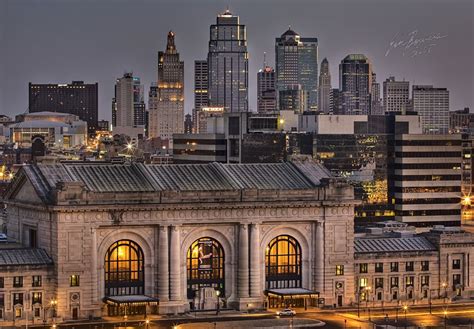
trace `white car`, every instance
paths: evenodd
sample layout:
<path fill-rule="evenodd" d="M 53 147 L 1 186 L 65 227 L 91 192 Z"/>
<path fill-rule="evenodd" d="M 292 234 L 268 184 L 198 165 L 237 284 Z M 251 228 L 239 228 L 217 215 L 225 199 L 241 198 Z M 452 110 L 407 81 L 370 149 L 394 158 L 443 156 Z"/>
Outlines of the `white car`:
<path fill-rule="evenodd" d="M 288 308 L 278 312 L 277 313 L 278 316 L 295 316 L 296 314 L 297 313 L 293 310 Z"/>
<path fill-rule="evenodd" d="M 7 235 L 3 233 L 0 233 L 0 242 L 7 242 Z"/>

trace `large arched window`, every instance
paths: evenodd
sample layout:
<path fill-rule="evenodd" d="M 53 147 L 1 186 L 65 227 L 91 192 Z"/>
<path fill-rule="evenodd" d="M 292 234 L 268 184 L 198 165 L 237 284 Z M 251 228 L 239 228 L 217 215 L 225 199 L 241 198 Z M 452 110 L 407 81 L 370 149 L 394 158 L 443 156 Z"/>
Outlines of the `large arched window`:
<path fill-rule="evenodd" d="M 214 239 L 207 237 L 203 237 L 192 243 L 187 253 L 187 294 L 188 298 L 193 298 L 198 290 L 203 287 L 212 287 L 220 291 L 220 296 L 224 297 L 225 293 L 224 256 L 224 251 L 219 242 Z"/>
<path fill-rule="evenodd" d="M 266 273 L 266 289 L 289 288 L 301 287 L 302 276 L 301 255 L 301 248 L 297 240 L 288 235 L 281 235 L 274 238 L 269 244 L 266 249 L 265 265 Z"/>
<path fill-rule="evenodd" d="M 132 241 L 128 240 L 120 240 L 111 245 L 106 254 L 105 259 L 105 295 L 108 296 L 131 295 L 140 295 L 144 294 L 144 259 L 143 252 L 139 245 Z"/>

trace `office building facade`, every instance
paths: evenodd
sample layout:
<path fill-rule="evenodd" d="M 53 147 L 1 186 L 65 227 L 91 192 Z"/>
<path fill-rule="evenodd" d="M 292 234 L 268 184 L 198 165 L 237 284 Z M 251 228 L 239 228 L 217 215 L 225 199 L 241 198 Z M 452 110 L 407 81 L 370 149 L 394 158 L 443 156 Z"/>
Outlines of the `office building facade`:
<path fill-rule="evenodd" d="M 424 85 L 414 85 L 412 90 L 413 110 L 423 117 L 423 132 L 426 134 L 447 134 L 449 131 L 449 91 L 445 88 L 436 88 L 432 86 Z"/>
<path fill-rule="evenodd" d="M 273 68 L 268 66 L 264 66 L 257 74 L 257 112 L 262 113 L 276 112 L 277 108 L 277 103 L 275 79 L 275 72 Z"/>
<path fill-rule="evenodd" d="M 342 60 L 339 66 L 339 88 L 342 99 L 343 114 L 362 114 L 366 115 L 371 113 L 371 99 L 370 95 L 372 88 L 372 65 L 367 57 L 362 54 L 350 54 Z"/>
<path fill-rule="evenodd" d="M 224 107 L 226 112 L 248 112 L 248 59 L 246 29 L 245 25 L 240 24 L 239 17 L 234 15 L 227 9 L 225 12 L 217 16 L 216 24 L 210 25 L 210 36 L 208 58 L 208 92 L 209 106 L 214 107 Z"/>
<path fill-rule="evenodd" d="M 385 112 L 403 112 L 408 110 L 409 98 L 409 81 L 396 81 L 394 77 L 390 77 L 383 82 L 383 107 Z"/>
<path fill-rule="evenodd" d="M 317 111 L 318 101 L 318 38 L 303 38 L 293 30 L 289 29 L 275 40 L 276 85 L 278 94 L 294 86 L 299 84 L 302 90 L 307 94 L 306 97 L 307 102 L 306 106 L 308 110 Z"/>
<path fill-rule="evenodd" d="M 29 83 L 29 113 L 40 112 L 56 112 L 72 114 L 78 116 L 80 120 L 87 122 L 89 134 L 94 134 L 97 129 L 98 117 L 98 83 L 92 84 L 87 84 L 82 81 L 74 81 L 70 84 L 39 84 Z"/>
<path fill-rule="evenodd" d="M 145 137 L 145 128 L 146 112 L 144 100 L 144 88 L 140 81 L 140 77 L 134 77 L 132 73 L 125 73 L 123 77 L 116 79 L 115 90 L 115 96 L 112 101 L 112 128 L 114 134 L 121 134 L 129 136 L 132 140 L 136 140 Z"/>
<path fill-rule="evenodd" d="M 390 179 L 389 184 L 389 198 L 394 206 L 396 220 L 421 228 L 430 227 L 434 225 L 457 226 L 461 225 L 461 184 L 462 174 L 461 170 L 462 154 L 462 140 L 461 135 L 426 135 L 401 134 L 395 136 L 390 158 L 388 162 Z"/>

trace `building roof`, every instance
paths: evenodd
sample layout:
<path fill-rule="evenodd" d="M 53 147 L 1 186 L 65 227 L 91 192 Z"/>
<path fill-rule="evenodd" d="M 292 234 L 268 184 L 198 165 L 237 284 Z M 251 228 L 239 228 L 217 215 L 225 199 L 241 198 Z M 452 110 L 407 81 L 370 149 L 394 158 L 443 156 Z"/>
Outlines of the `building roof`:
<path fill-rule="evenodd" d="M 282 36 L 282 37 L 285 36 L 294 36 L 298 35 L 295 31 L 290 28 L 288 28 L 288 30 L 283 33 Z"/>
<path fill-rule="evenodd" d="M 53 264 L 53 260 L 49 256 L 44 249 L 30 248 L 17 248 L 13 249 L 0 249 L 0 266 L 23 265 L 49 265 Z"/>
<path fill-rule="evenodd" d="M 355 253 L 376 253 L 399 252 L 406 252 L 429 251 L 435 251 L 436 249 L 426 238 L 418 236 L 414 237 L 397 238 L 391 237 L 367 238 L 355 238 Z"/>
<path fill-rule="evenodd" d="M 37 164 L 24 166 L 16 176 L 12 183 L 26 176 L 32 184 L 40 197 L 47 202 L 50 193 L 58 183 L 78 182 L 84 185 L 87 190 L 96 193 L 149 192 L 171 191 L 175 192 L 188 191 L 218 191 L 241 190 L 302 190 L 313 189 L 321 185 L 321 179 L 332 177 L 330 172 L 320 164 L 312 162 L 288 162 L 284 163 L 252 164 L 223 164 L 219 163 L 199 164 L 146 165 L 140 163 L 126 164 L 83 163 Z"/>

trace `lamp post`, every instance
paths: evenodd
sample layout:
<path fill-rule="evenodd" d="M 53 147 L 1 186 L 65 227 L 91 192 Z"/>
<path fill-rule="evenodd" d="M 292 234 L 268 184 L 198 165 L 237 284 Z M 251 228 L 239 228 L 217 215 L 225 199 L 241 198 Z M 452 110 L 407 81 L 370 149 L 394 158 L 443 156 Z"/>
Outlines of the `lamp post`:
<path fill-rule="evenodd" d="M 217 290 L 216 293 L 217 300 L 216 315 L 219 315 L 220 309 L 220 303 L 219 298 L 220 294 L 220 290 Z"/>
<path fill-rule="evenodd" d="M 443 315 L 444 313 L 444 328 L 446 329 L 447 327 L 447 310 L 444 310 Z"/>
<path fill-rule="evenodd" d="M 50 305 L 52 310 L 52 320 L 54 323 L 57 315 L 56 314 L 56 309 L 58 302 L 56 299 L 54 299 L 50 301 Z"/>
<path fill-rule="evenodd" d="M 403 307 L 405 318 L 405 329 L 407 328 L 407 314 L 408 306 L 405 304 Z"/>
<path fill-rule="evenodd" d="M 365 289 L 366 293 L 365 300 L 366 298 L 366 306 L 367 312 L 369 311 L 368 304 L 368 300 L 369 302 L 370 296 L 371 286 L 367 286 Z"/>
<path fill-rule="evenodd" d="M 443 289 L 444 287 L 444 292 L 443 296 L 444 302 L 447 297 L 447 284 L 448 283 L 444 282 L 442 284 Z"/>
<path fill-rule="evenodd" d="M 145 320 L 145 323 L 146 327 L 145 325 L 146 329 L 150 328 L 149 327 L 149 324 L 150 322 L 148 318 Z"/>

